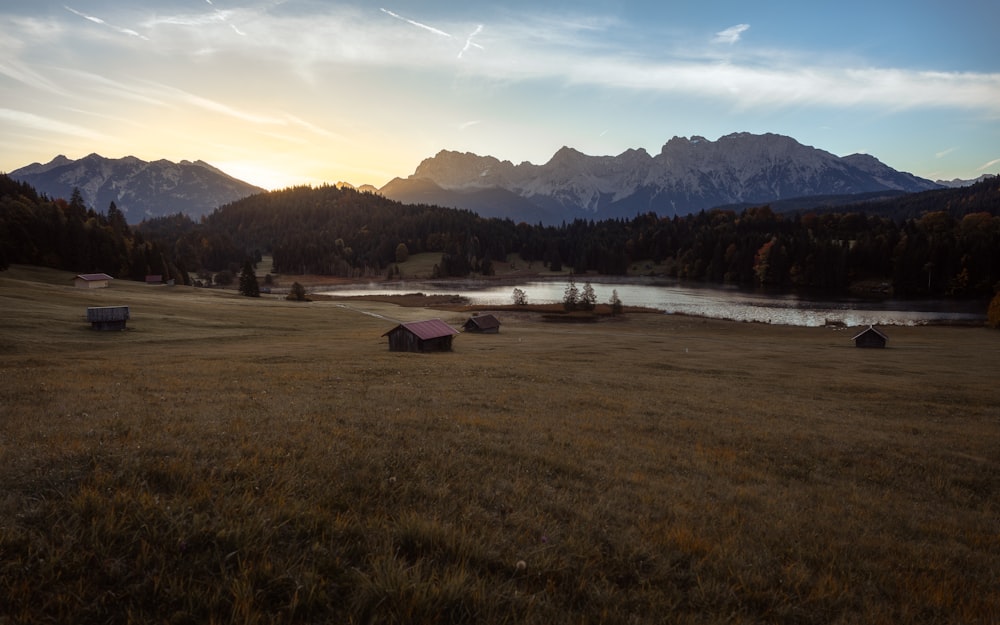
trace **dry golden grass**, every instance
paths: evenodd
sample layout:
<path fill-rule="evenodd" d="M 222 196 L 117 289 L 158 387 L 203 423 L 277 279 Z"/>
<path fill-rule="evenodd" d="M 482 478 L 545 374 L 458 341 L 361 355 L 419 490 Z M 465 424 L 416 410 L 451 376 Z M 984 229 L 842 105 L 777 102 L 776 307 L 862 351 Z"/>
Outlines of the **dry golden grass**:
<path fill-rule="evenodd" d="M 503 313 L 501 335 L 458 335 L 453 354 L 391 354 L 381 335 L 398 321 L 439 316 L 457 326 L 468 314 L 361 301 L 293 303 L 276 296 L 249 300 L 228 292 L 116 282 L 102 291 L 73 290 L 65 273 L 17 267 L 0 274 L 0 598 L 0 622 L 307 623 L 564 623 L 995 623 L 1000 614 L 1000 333 L 982 328 L 890 328 L 887 350 L 855 350 L 849 330 L 764 326 L 641 313 L 582 326 L 541 323 L 532 313 Z M 130 305 L 133 317 L 126 332 L 93 332 L 84 321 L 86 305 Z"/>

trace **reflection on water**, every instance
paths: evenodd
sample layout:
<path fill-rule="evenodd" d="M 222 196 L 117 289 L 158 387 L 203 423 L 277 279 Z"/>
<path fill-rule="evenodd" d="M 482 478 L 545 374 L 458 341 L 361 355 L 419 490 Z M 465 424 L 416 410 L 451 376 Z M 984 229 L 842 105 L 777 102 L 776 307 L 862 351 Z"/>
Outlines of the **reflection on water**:
<path fill-rule="evenodd" d="M 810 299 L 788 294 L 773 295 L 720 287 L 705 287 L 647 281 L 602 279 L 590 281 L 599 303 L 607 303 L 615 290 L 624 305 L 653 308 L 672 314 L 687 314 L 722 319 L 803 326 L 819 326 L 836 323 L 849 326 L 886 325 L 915 325 L 933 322 L 972 322 L 984 320 L 985 306 L 977 303 L 936 300 L 863 300 L 859 299 L 827 300 Z M 463 281 L 459 283 L 426 281 L 372 284 L 366 287 L 330 288 L 325 293 L 336 296 L 413 293 L 461 295 L 475 305 L 504 305 L 512 303 L 512 292 L 515 287 L 525 292 L 529 303 L 562 303 L 567 282 L 561 281 L 537 281 L 499 286 L 492 282 Z M 582 289 L 584 281 L 577 280 L 577 288 Z"/>

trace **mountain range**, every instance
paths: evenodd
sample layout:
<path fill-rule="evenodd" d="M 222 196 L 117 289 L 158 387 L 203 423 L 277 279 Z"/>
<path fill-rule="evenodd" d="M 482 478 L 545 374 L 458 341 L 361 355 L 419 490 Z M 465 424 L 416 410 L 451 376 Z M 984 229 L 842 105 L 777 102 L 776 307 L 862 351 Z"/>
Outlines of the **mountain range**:
<path fill-rule="evenodd" d="M 109 159 L 96 154 L 91 154 L 75 161 L 62 155 L 45 164 L 35 163 L 9 173 L 10 178 L 29 184 L 48 197 L 69 199 L 74 189 L 78 189 L 87 207 L 105 212 L 113 201 L 129 223 L 138 223 L 143 219 L 183 213 L 194 219 L 210 213 L 220 206 L 266 190 L 235 178 L 203 161 L 173 163 L 167 160 L 149 162 L 130 156 L 118 159 Z"/>
<path fill-rule="evenodd" d="M 736 133 L 711 141 L 701 137 L 673 137 L 655 157 L 642 149 L 630 149 L 616 156 L 590 156 L 564 146 L 546 164 L 513 163 L 470 153 L 443 151 L 423 161 L 409 178 L 396 178 L 379 190 L 385 196 L 402 202 L 434 204 L 470 209 L 485 217 L 503 217 L 532 222 L 555 223 L 577 219 L 629 218 L 650 211 L 663 216 L 682 215 L 722 205 L 759 204 L 809 196 L 844 196 L 856 194 L 915 192 L 940 188 L 938 183 L 895 170 L 869 155 L 858 154 L 842 157 L 801 144 L 791 137 L 773 134 Z"/>
<path fill-rule="evenodd" d="M 809 197 L 839 198 L 844 202 L 857 195 L 876 198 L 958 185 L 963 181 L 935 182 L 893 169 L 872 156 L 861 153 L 840 157 L 781 135 L 736 133 L 712 141 L 699 136 L 671 138 L 655 156 L 642 149 L 630 149 L 616 156 L 589 156 L 569 147 L 560 148 L 546 164 L 517 163 L 488 156 L 444 150 L 420 163 L 411 176 L 394 179 L 378 190 L 368 184 L 357 188 L 408 204 L 429 204 L 470 210 L 484 217 L 497 217 L 532 223 L 556 224 L 577 219 L 629 218 L 651 211 L 663 216 L 683 215 L 720 206 L 743 206 L 768 203 L 801 207 Z M 230 202 L 265 190 L 232 177 L 203 161 L 173 163 L 166 160 L 146 162 L 132 156 L 113 160 L 93 154 L 75 161 L 60 155 L 47 164 L 35 163 L 9 173 L 12 178 L 27 183 L 48 196 L 68 198 L 76 187 L 89 207 L 104 211 L 113 200 L 130 222 L 182 212 L 196 219 Z"/>

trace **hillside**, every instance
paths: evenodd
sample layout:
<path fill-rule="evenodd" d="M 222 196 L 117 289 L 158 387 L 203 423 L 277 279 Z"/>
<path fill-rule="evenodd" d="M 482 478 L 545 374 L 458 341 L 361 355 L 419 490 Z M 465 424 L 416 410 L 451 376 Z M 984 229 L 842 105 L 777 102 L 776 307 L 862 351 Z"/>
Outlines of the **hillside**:
<path fill-rule="evenodd" d="M 559 271 L 568 266 L 576 273 L 626 274 L 635 263 L 652 264 L 650 271 L 681 279 L 774 288 L 810 289 L 843 293 L 859 283 L 888 284 L 880 289 L 901 296 L 983 297 L 991 294 L 1000 277 L 1000 183 L 993 179 L 966 188 L 929 191 L 877 201 L 881 192 L 865 203 L 782 214 L 765 205 L 733 210 L 721 209 L 668 219 L 648 214 L 626 220 L 576 221 L 556 227 L 481 218 L 474 213 L 426 205 L 406 206 L 375 194 L 332 188 L 301 188 L 259 195 L 222 207 L 202 223 L 179 232 L 168 228 L 157 238 L 184 255 L 184 266 L 201 266 L 216 249 L 272 251 L 276 269 L 284 273 L 315 273 L 347 277 L 389 277 L 399 254 L 440 253 L 437 276 L 490 275 L 493 266 L 516 254 L 523 261 Z M 140 229 L 151 236 L 167 223 L 149 222 Z"/>

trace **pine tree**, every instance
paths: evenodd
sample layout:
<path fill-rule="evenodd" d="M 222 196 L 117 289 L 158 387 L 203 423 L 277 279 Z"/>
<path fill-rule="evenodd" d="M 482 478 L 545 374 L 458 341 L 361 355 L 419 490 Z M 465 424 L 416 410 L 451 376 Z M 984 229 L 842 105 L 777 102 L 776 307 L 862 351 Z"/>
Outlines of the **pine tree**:
<path fill-rule="evenodd" d="M 596 305 L 596 294 L 590 282 L 586 282 L 581 293 L 579 301 L 580 307 L 584 310 L 593 310 Z"/>
<path fill-rule="evenodd" d="M 259 286 L 257 280 L 251 261 L 246 260 L 239 279 L 239 294 L 249 297 L 260 297 Z"/>
<path fill-rule="evenodd" d="M 623 304 L 619 297 L 616 288 L 612 293 L 609 303 L 611 307 L 612 316 L 616 316 L 622 313 L 623 308 Z"/>
<path fill-rule="evenodd" d="M 579 292 L 574 280 L 570 279 L 564 291 L 563 306 L 566 311 L 572 311 L 576 309 L 579 303 Z"/>

